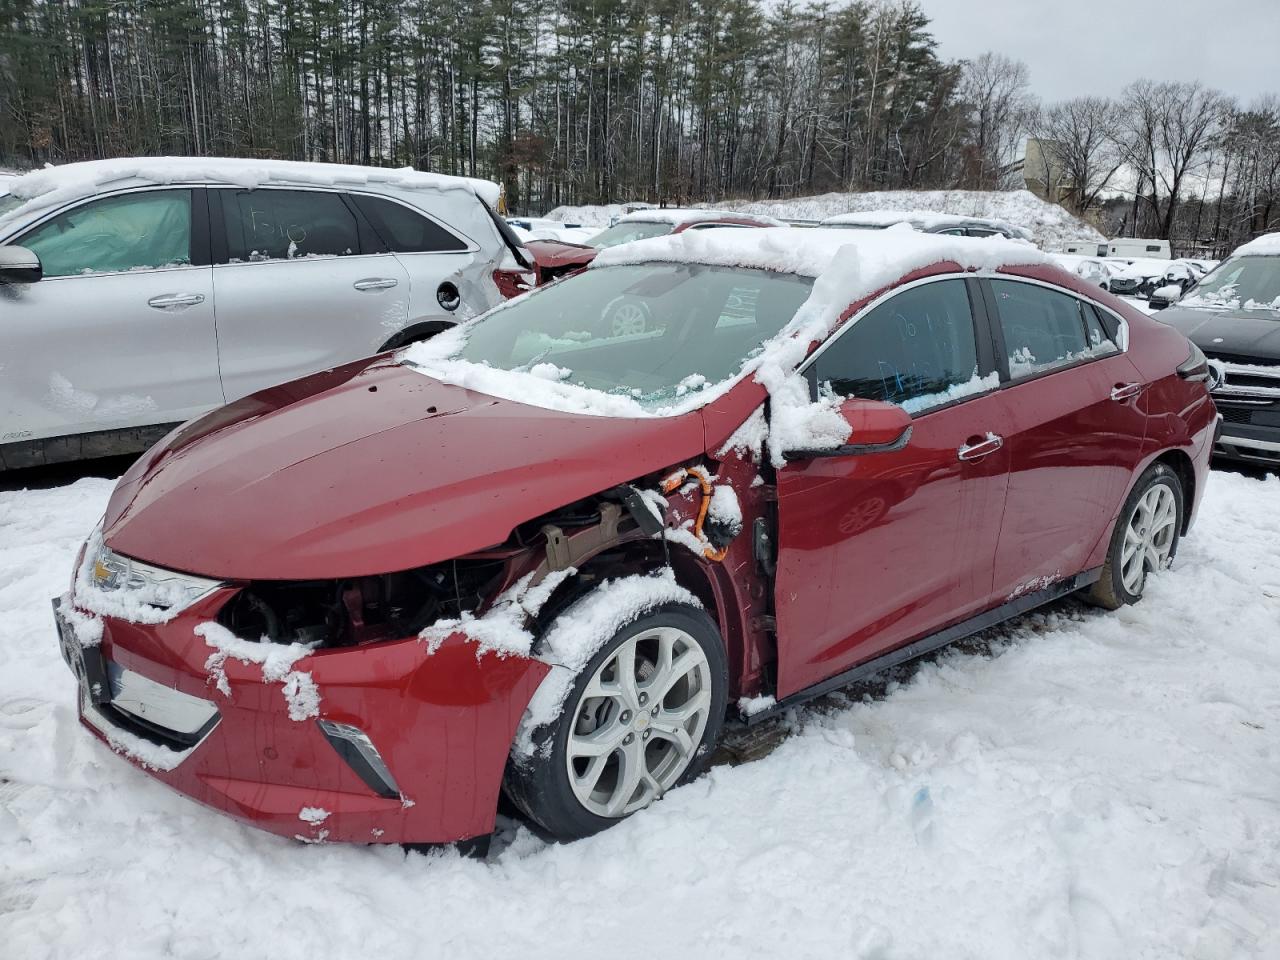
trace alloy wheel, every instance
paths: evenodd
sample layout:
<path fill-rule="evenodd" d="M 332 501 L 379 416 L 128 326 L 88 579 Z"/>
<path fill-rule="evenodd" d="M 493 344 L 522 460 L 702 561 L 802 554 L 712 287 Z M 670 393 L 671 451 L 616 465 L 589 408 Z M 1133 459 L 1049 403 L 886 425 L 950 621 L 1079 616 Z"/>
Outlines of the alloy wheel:
<path fill-rule="evenodd" d="M 1148 573 L 1162 570 L 1168 566 L 1176 536 L 1177 506 L 1173 490 L 1163 483 L 1157 483 L 1149 488 L 1138 501 L 1126 526 L 1120 561 L 1122 584 L 1132 596 L 1141 596 Z"/>
<path fill-rule="evenodd" d="M 623 301 L 615 306 L 611 318 L 611 331 L 613 336 L 633 335 L 643 333 L 647 325 L 647 319 L 646 312 L 643 306 L 637 303 Z"/>
<path fill-rule="evenodd" d="M 613 819 L 624 817 L 654 801 L 678 782 L 693 760 L 707 726 L 712 701 L 711 668 L 706 653 L 690 634 L 675 627 L 656 627 L 627 638 L 597 669 L 578 699 L 565 754 L 570 784 L 578 801 L 592 815 Z"/>

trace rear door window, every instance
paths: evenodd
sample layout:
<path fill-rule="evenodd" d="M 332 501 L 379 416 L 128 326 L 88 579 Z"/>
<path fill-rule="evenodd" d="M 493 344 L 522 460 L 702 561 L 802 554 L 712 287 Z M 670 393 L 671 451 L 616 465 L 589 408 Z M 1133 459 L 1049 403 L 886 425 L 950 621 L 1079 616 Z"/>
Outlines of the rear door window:
<path fill-rule="evenodd" d="M 385 198 L 353 194 L 349 197 L 369 221 L 387 248 L 394 253 L 451 252 L 464 251 L 470 247 L 466 242 L 434 221 L 402 204 Z"/>
<path fill-rule="evenodd" d="M 861 317 L 826 348 L 815 360 L 816 386 L 839 395 L 895 403 L 914 414 L 996 386 L 980 379 L 973 314 L 964 280 L 950 279 L 928 283 L 901 292 Z"/>
<path fill-rule="evenodd" d="M 991 280 L 991 286 L 995 299 L 1004 340 L 1011 379 L 1015 380 L 1043 373 L 1115 351 L 1116 347 L 1101 320 L 1089 304 L 1069 294 L 1034 284 L 1005 280 Z"/>
<path fill-rule="evenodd" d="M 214 202 L 221 202 L 225 228 L 228 259 L 232 262 L 244 262 L 355 255 L 361 252 L 359 230 L 355 216 L 337 193 L 318 191 L 259 189 L 213 191 Z"/>
<path fill-rule="evenodd" d="M 39 255 L 46 278 L 115 273 L 189 265 L 191 261 L 192 203 L 189 189 L 138 192 L 108 197 L 74 207 L 37 226 L 17 241 Z"/>

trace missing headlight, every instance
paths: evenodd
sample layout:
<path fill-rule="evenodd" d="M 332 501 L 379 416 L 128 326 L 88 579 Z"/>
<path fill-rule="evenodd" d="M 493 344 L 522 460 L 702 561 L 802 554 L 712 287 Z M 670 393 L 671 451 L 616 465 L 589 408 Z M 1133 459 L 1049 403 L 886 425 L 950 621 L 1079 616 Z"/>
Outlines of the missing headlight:
<path fill-rule="evenodd" d="M 256 581 L 244 587 L 223 609 L 217 619 L 237 636 L 287 644 L 294 642 L 323 647 L 341 647 L 412 636 L 443 617 L 456 617 L 479 606 L 503 572 L 503 561 L 463 559 L 411 570 L 375 576 L 323 581 Z"/>

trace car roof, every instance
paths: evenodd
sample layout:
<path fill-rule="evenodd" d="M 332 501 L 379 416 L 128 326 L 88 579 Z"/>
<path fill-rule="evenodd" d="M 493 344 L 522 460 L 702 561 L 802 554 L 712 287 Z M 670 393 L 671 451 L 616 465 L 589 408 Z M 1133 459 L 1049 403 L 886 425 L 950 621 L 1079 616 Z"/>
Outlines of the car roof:
<path fill-rule="evenodd" d="M 1236 249 L 1231 256 L 1262 255 L 1280 255 L 1280 231 L 1262 235 Z"/>
<path fill-rule="evenodd" d="M 408 190 L 467 191 L 495 207 L 501 189 L 490 181 L 401 169 L 310 162 L 229 158 L 159 157 L 86 161 L 45 168 L 17 177 L 5 185 L 10 194 L 28 201 L 6 215 L 5 219 L 90 196 L 111 188 L 142 184 L 211 183 L 253 188 L 270 184 L 347 188 L 378 186 Z"/>
<path fill-rule="evenodd" d="M 785 226 L 784 222 L 768 216 L 724 210 L 693 208 L 648 208 L 627 214 L 619 219 L 618 223 L 641 222 L 663 223 L 678 226 L 694 223 L 719 221 L 754 223 L 764 226 L 778 227 Z"/>

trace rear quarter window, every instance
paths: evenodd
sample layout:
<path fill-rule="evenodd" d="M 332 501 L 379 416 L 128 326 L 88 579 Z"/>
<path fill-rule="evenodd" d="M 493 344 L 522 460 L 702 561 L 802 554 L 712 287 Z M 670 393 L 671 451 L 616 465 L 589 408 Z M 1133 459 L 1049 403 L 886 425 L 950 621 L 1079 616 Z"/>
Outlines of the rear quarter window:
<path fill-rule="evenodd" d="M 457 252 L 469 249 L 468 243 L 434 221 L 402 204 L 383 198 L 364 195 L 351 195 L 351 199 L 368 220 L 390 252 L 401 253 Z"/>

